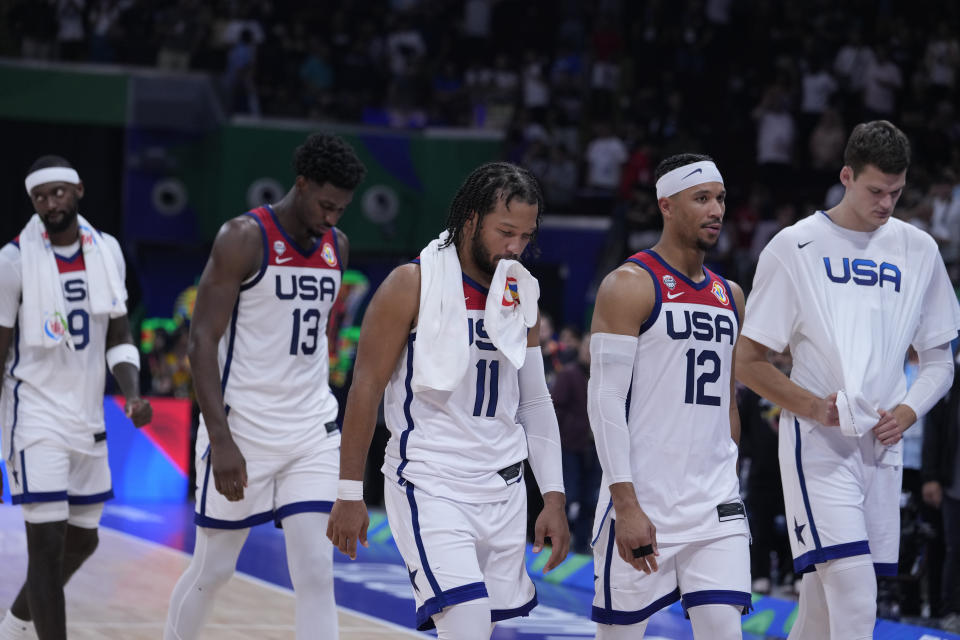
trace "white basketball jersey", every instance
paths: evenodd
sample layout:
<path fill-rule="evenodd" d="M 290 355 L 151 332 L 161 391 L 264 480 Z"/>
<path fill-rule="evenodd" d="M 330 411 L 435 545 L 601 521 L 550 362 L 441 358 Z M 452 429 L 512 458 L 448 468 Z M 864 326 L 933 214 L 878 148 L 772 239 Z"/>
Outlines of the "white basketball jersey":
<path fill-rule="evenodd" d="M 647 270 L 654 282 L 656 299 L 653 311 L 641 327 L 627 409 L 632 475 L 639 503 L 657 530 L 657 541 L 675 543 L 709 539 L 746 532 L 745 514 L 739 500 L 739 483 L 736 470 L 737 447 L 731 437 L 730 404 L 731 368 L 740 322 L 728 282 L 704 267 L 705 280 L 695 283 L 674 269 L 652 250 L 639 252 L 627 260 Z M 598 503 L 598 526 L 610 502 L 608 481 L 604 478 Z"/>
<path fill-rule="evenodd" d="M 224 399 L 232 435 L 245 445 L 245 452 L 284 453 L 338 446 L 340 437 L 328 436 L 325 426 L 337 418 L 338 405 L 328 386 L 329 366 L 327 331 L 328 318 L 341 284 L 341 266 L 335 230 L 331 229 L 307 251 L 302 250 L 284 231 L 271 208 L 266 205 L 248 213 L 260 225 L 263 242 L 263 262 L 257 274 L 242 284 L 229 326 L 219 344 L 219 361 Z"/>
<path fill-rule="evenodd" d="M 894 217 L 874 232 L 860 232 L 838 226 L 821 210 L 778 233 L 761 253 L 747 308 L 744 335 L 779 352 L 789 345 L 793 359 L 791 380 L 822 398 L 843 388 L 849 395 L 860 393 L 874 407 L 890 410 L 906 396 L 904 360 L 909 345 L 920 351 L 945 344 L 956 338 L 960 322 L 960 309 L 935 241 L 926 233 Z"/>
<path fill-rule="evenodd" d="M 460 385 L 452 392 L 434 390 L 414 393 L 410 388 L 417 345 L 416 331 L 410 333 L 407 347 L 385 390 L 384 401 L 385 420 L 390 432 L 382 470 L 386 479 L 402 483 L 410 482 L 418 489 L 434 495 L 466 502 L 494 502 L 506 499 L 507 482 L 497 472 L 527 458 L 526 436 L 522 427 L 516 420 L 519 398 L 518 371 L 490 341 L 484 327 L 484 311 L 488 290 L 464 275 L 463 289 L 466 300 L 470 363 Z"/>
<path fill-rule="evenodd" d="M 75 349 L 71 351 L 64 344 L 50 348 L 26 346 L 20 329 L 23 321 L 21 300 L 22 284 L 22 263 L 18 238 L 0 249 L 0 325 L 14 328 L 13 338 L 4 367 L 3 391 L 0 405 L 3 427 L 3 448 L 6 456 L 43 439 L 53 440 L 80 452 L 106 454 L 106 448 L 93 446 L 104 437 L 103 401 L 106 371 L 105 353 L 109 314 L 91 314 L 83 253 L 79 243 L 68 247 L 53 247 L 63 292 L 66 327 L 71 335 Z M 125 276 L 125 265 L 118 241 L 108 234 L 100 233 L 107 254 L 115 261 L 122 281 Z"/>

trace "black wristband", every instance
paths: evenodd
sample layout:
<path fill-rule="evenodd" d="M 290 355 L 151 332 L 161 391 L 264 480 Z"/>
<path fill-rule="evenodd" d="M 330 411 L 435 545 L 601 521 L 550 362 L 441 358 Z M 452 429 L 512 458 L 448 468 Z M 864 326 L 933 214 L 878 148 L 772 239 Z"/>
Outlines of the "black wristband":
<path fill-rule="evenodd" d="M 634 558 L 638 558 L 654 554 L 653 545 L 649 544 L 632 549 L 632 554 Z"/>

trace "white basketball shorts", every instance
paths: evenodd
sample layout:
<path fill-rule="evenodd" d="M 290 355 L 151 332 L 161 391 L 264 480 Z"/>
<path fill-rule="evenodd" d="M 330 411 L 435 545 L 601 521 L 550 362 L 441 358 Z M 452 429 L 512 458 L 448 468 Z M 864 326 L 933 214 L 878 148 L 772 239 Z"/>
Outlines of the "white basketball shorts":
<path fill-rule="evenodd" d="M 489 596 L 492 622 L 527 615 L 537 604 L 535 588 L 525 568 L 526 525 L 527 521 L 525 482 L 519 482 L 505 486 L 505 501 L 492 503 L 466 503 L 430 495 L 407 483 L 402 486 L 389 477 L 385 481 L 385 504 L 391 531 L 409 572 L 417 608 L 416 615 L 418 630 L 434 628 L 432 616 L 447 607 Z"/>
<path fill-rule="evenodd" d="M 875 438 L 872 434 L 856 437 L 844 436 L 838 427 L 825 427 L 789 416 L 780 416 L 779 454 L 787 521 L 796 574 L 814 571 L 816 564 L 839 558 L 867 554 L 871 555 L 877 575 L 885 576 L 897 575 L 900 528 L 899 502 L 902 483 L 902 466 L 876 466 Z"/>

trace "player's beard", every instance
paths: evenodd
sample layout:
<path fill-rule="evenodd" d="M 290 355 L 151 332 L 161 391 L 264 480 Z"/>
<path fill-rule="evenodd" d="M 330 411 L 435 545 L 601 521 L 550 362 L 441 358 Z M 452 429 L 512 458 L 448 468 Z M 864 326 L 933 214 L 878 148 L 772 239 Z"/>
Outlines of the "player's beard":
<path fill-rule="evenodd" d="M 511 255 L 492 256 L 482 242 L 481 233 L 481 228 L 479 225 L 473 235 L 471 253 L 475 265 L 483 272 L 491 277 L 493 276 L 496 270 L 497 264 L 501 259 L 510 259 L 519 260 L 519 256 Z"/>
<path fill-rule="evenodd" d="M 62 216 L 60 221 L 55 223 L 49 223 L 44 215 L 40 217 L 48 234 L 55 234 L 69 229 L 77 219 L 79 199 L 75 197 L 72 203 L 61 209 L 57 210 Z"/>
<path fill-rule="evenodd" d="M 697 240 L 697 248 L 704 252 L 708 252 L 714 249 L 719 241 L 719 236 L 718 239 L 711 242 L 698 237 Z"/>

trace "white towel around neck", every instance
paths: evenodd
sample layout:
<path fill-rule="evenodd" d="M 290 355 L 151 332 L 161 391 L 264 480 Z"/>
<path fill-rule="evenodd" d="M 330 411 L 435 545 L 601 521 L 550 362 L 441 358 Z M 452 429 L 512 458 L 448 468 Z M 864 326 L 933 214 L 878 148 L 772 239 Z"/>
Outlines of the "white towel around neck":
<path fill-rule="evenodd" d="M 23 323 L 22 332 L 27 346 L 51 348 L 62 344 L 71 349 L 73 345 L 67 324 L 61 283 L 53 248 L 39 215 L 33 214 L 19 236 L 22 269 Z M 114 259 L 104 245 L 104 239 L 84 217 L 78 215 L 80 241 L 86 273 L 91 314 L 108 314 L 112 319 L 126 314 L 125 287 Z"/>
<path fill-rule="evenodd" d="M 527 330 L 535 325 L 538 317 L 539 283 L 520 262 L 509 259 L 501 259 L 493 276 L 485 305 L 484 326 L 492 342 L 507 358 L 516 369 L 521 368 L 525 359 L 527 348 Z"/>

